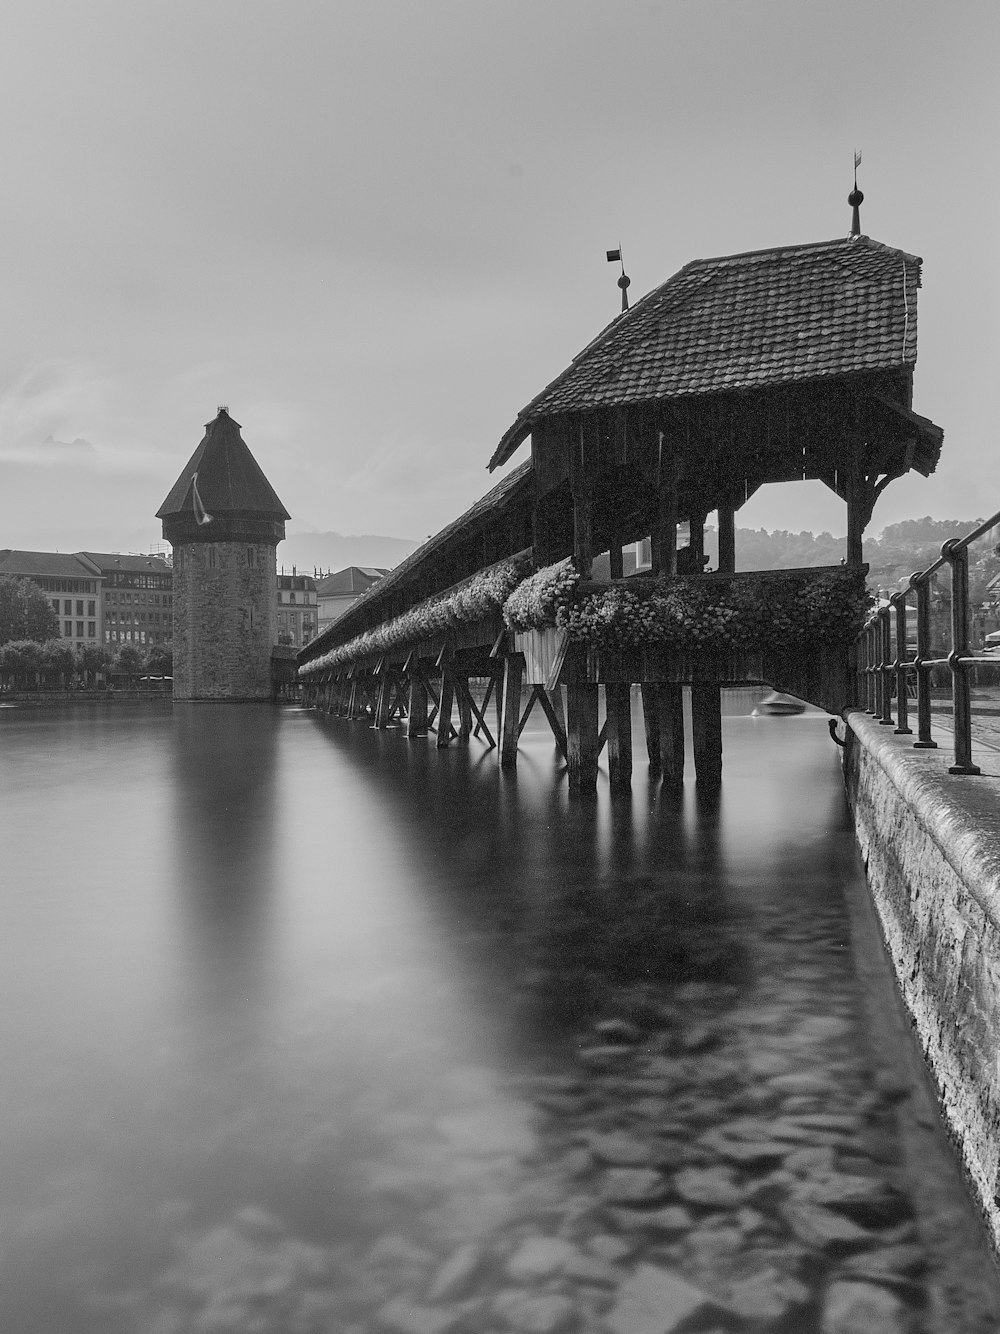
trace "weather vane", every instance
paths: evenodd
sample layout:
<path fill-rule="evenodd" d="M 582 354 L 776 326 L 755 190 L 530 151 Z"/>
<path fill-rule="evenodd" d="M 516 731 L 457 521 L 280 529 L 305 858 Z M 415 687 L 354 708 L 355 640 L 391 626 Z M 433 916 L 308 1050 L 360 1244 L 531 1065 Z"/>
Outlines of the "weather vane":
<path fill-rule="evenodd" d="M 860 215 L 860 206 L 863 201 L 864 197 L 857 184 L 857 169 L 862 159 L 862 150 L 855 150 L 854 157 L 854 187 L 847 201 L 852 207 L 853 212 L 850 236 L 861 236 Z"/>
<path fill-rule="evenodd" d="M 627 290 L 630 284 L 630 280 L 625 272 L 621 249 L 620 247 L 613 250 L 608 250 L 606 254 L 608 263 L 620 263 L 622 271 L 617 283 L 622 292 L 622 304 L 621 309 L 624 314 L 629 308 Z"/>

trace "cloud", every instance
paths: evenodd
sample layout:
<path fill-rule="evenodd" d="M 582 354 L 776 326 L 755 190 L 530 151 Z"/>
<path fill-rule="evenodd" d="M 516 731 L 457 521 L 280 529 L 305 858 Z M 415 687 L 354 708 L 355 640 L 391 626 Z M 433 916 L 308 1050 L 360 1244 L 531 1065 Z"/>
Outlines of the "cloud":
<path fill-rule="evenodd" d="M 70 442 L 58 440 L 50 432 L 41 443 L 40 449 L 47 451 L 61 451 L 73 455 L 78 455 L 81 451 L 95 453 L 95 447 L 91 442 L 81 437 L 76 438 Z"/>
<path fill-rule="evenodd" d="M 50 468 L 72 463 L 100 473 L 149 472 L 157 466 L 148 449 L 130 442 L 143 437 L 124 401 L 124 390 L 117 380 L 89 362 L 64 358 L 50 358 L 29 365 L 10 384 L 0 386 L 0 460 L 40 468 Z M 129 440 L 129 446 L 106 443 L 108 439 Z"/>
<path fill-rule="evenodd" d="M 97 451 L 81 432 L 89 424 L 101 418 L 113 389 L 111 380 L 86 363 L 67 359 L 52 358 L 29 365 L 11 384 L 0 388 L 0 454 L 23 462 L 54 463 L 67 450 L 76 453 Z"/>

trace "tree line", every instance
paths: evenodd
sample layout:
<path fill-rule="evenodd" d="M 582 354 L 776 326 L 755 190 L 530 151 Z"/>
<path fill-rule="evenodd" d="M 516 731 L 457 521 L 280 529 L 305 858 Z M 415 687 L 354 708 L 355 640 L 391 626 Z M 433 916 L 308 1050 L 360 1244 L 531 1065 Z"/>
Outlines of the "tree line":
<path fill-rule="evenodd" d="M 16 576 L 0 575 L 0 681 L 8 688 L 31 689 L 40 685 L 65 689 L 76 683 L 89 688 L 116 675 L 131 686 L 143 675 L 170 675 L 172 671 L 172 652 L 169 644 L 150 645 L 147 649 L 128 642 L 113 649 L 99 642 L 79 646 L 76 650 L 59 635 L 59 620 L 43 590 L 31 580 Z"/>

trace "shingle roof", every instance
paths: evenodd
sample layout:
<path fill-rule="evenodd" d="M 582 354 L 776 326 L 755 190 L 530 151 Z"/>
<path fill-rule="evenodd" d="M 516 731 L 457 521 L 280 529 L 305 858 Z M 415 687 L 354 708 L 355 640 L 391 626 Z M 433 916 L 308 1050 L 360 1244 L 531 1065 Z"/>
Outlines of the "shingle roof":
<path fill-rule="evenodd" d="M 4 548 L 0 553 L 0 574 L 10 574 L 31 577 L 35 575 L 92 579 L 101 575 L 100 569 L 82 553 L 76 554 L 28 551 Z"/>
<path fill-rule="evenodd" d="M 320 597 L 357 595 L 365 591 L 374 583 L 388 573 L 387 569 L 372 567 L 362 567 L 350 566 L 337 572 L 333 572 L 318 582 L 317 591 Z"/>
<path fill-rule="evenodd" d="M 206 425 L 206 433 L 155 516 L 162 519 L 193 508 L 192 479 L 196 473 L 198 494 L 207 513 L 221 516 L 231 513 L 267 513 L 286 520 L 290 517 L 240 435 L 240 424 L 230 417 L 226 408 L 220 408 L 216 419 Z"/>
<path fill-rule="evenodd" d="M 82 553 L 103 570 L 119 570 L 138 573 L 149 572 L 171 574 L 171 567 L 160 555 L 141 555 L 125 553 L 103 553 L 87 551 Z"/>
<path fill-rule="evenodd" d="M 530 432 L 532 419 L 555 414 L 680 397 L 751 389 L 914 365 L 916 358 L 916 295 L 920 282 L 921 259 L 862 235 L 830 241 L 693 261 L 613 321 L 519 415 L 494 452 L 490 468 L 504 462 Z"/>

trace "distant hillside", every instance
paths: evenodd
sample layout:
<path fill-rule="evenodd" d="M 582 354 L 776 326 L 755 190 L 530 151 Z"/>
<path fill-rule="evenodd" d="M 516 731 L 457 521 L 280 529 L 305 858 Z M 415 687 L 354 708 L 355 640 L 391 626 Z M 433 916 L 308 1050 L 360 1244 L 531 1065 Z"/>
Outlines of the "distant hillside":
<path fill-rule="evenodd" d="M 298 533 L 288 537 L 277 546 L 277 565 L 288 573 L 294 565 L 299 572 L 312 574 L 313 569 L 335 572 L 352 565 L 392 568 L 419 545 L 418 541 L 378 535 L 344 535 L 334 532 Z"/>

